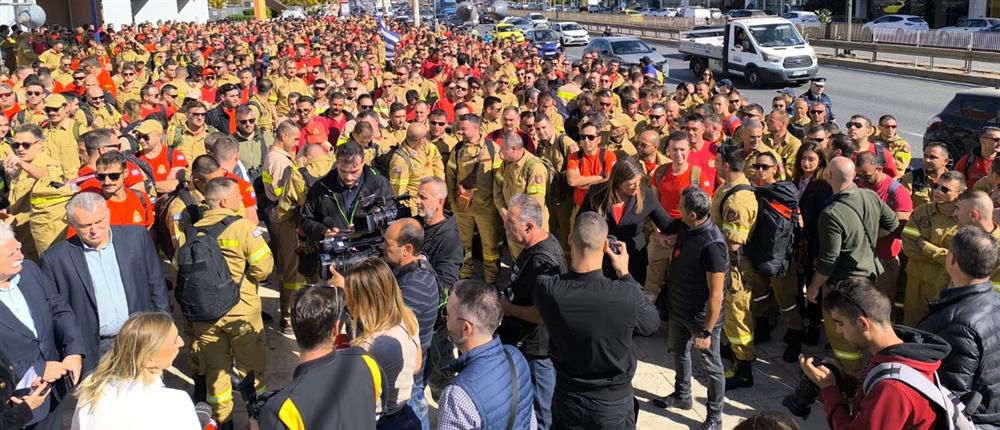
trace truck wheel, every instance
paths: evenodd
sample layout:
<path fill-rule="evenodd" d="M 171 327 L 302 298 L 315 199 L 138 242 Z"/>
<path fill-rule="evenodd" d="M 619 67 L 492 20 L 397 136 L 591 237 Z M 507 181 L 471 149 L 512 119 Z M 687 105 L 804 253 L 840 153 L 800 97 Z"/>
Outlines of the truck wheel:
<path fill-rule="evenodd" d="M 755 88 L 759 88 L 763 86 L 763 80 L 759 70 L 755 67 L 749 67 L 745 73 L 745 79 L 751 86 Z"/>
<path fill-rule="evenodd" d="M 695 76 L 696 78 L 701 76 L 706 66 L 703 59 L 697 58 L 692 58 L 689 64 L 689 68 Z"/>

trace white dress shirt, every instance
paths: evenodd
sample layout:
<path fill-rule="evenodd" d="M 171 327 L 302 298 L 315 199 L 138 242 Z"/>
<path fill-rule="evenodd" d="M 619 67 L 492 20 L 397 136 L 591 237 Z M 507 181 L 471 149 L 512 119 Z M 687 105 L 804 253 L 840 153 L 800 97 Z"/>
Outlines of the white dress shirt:
<path fill-rule="evenodd" d="M 189 395 L 181 390 L 166 388 L 160 379 L 146 387 L 139 382 L 117 383 L 110 383 L 101 394 L 94 409 L 92 405 L 83 406 L 77 405 L 72 422 L 71 430 L 115 430 L 119 429 L 170 430 L 202 430 Z"/>

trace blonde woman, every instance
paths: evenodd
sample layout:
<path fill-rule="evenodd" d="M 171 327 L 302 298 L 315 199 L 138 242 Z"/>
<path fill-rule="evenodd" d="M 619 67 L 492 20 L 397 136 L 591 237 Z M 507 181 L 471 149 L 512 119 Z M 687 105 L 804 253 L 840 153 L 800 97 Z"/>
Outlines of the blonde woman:
<path fill-rule="evenodd" d="M 88 376 L 77 389 L 78 402 L 72 423 L 72 430 L 125 429 L 201 430 L 191 399 L 184 391 L 166 388 L 161 380 L 163 370 L 170 366 L 184 344 L 169 314 L 158 312 L 140 312 L 132 315 L 121 328 L 111 349 L 101 359 L 95 372 Z"/>
<path fill-rule="evenodd" d="M 402 294 L 392 271 L 386 263 L 379 259 L 371 258 L 363 261 L 348 271 L 344 277 L 344 285 L 346 304 L 354 320 L 352 345 L 361 347 L 374 357 L 385 373 L 387 382 L 386 404 L 382 405 L 382 415 L 378 422 L 377 429 L 421 429 L 420 419 L 407 403 L 411 397 L 414 377 L 421 368 L 422 358 L 419 335 L 419 327 L 414 313 L 404 304 Z"/>

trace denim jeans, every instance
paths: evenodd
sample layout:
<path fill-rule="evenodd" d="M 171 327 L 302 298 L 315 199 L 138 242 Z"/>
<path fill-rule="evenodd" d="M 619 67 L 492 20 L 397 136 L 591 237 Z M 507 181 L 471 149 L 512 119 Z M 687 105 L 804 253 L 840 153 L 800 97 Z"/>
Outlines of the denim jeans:
<path fill-rule="evenodd" d="M 552 361 L 548 357 L 540 358 L 534 358 L 526 356 L 531 373 L 531 376 L 534 389 L 534 406 L 537 424 L 539 430 L 548 430 L 552 422 L 552 399 L 555 386 L 555 373 Z"/>
<path fill-rule="evenodd" d="M 423 372 L 426 384 L 430 387 L 431 394 L 435 401 L 439 400 L 440 395 L 444 388 L 455 376 L 453 372 L 443 370 L 443 368 L 451 364 L 455 359 L 455 348 L 449 339 L 446 328 L 439 328 L 434 334 L 429 350 L 426 354 L 425 366 Z"/>
<path fill-rule="evenodd" d="M 383 416 L 377 423 L 376 430 L 414 430 L 421 429 L 422 423 L 415 413 L 411 406 L 408 404 L 401 410 L 390 416 Z"/>
<path fill-rule="evenodd" d="M 414 380 L 411 397 L 407 404 L 419 420 L 422 430 L 430 430 L 429 413 L 429 406 L 426 400 L 425 393 L 424 376 L 423 372 L 417 372 L 414 376 Z M 427 366 L 428 361 L 427 356 L 427 350 L 423 351 L 423 367 Z"/>
<path fill-rule="evenodd" d="M 674 355 L 676 374 L 675 393 L 680 399 L 691 399 L 691 354 L 693 333 L 699 333 L 701 328 L 690 323 L 679 321 L 679 318 L 671 318 L 669 324 L 668 349 Z M 720 353 L 720 339 L 721 329 L 717 326 L 711 333 L 711 347 L 707 350 L 696 349 L 700 361 L 708 376 L 708 397 L 707 408 L 709 417 L 717 417 L 721 419 L 724 400 L 725 386 L 725 378 Z"/>

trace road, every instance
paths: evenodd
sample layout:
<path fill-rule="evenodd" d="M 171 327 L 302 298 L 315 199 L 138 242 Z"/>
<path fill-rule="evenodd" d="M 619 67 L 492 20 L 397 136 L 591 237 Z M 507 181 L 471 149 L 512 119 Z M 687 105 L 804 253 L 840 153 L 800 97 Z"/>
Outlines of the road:
<path fill-rule="evenodd" d="M 897 118 L 902 136 L 912 144 L 915 157 L 919 158 L 922 153 L 921 141 L 928 121 L 950 101 L 956 92 L 973 86 L 949 82 L 827 66 L 821 66 L 820 76 L 827 78 L 827 93 L 833 101 L 833 111 L 838 117 L 838 123 L 842 123 L 852 114 L 862 114 L 876 121 L 882 114 L 891 114 Z M 686 63 L 676 49 L 666 45 L 652 43 L 653 47 L 667 58 L 670 69 L 670 84 L 695 80 Z M 750 101 L 768 107 L 781 85 L 754 90 L 741 78 L 733 78 L 734 83 Z M 583 46 L 566 47 L 567 56 L 574 60 L 582 56 Z M 800 86 L 795 92 L 802 93 L 808 90 L 807 86 Z"/>

